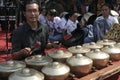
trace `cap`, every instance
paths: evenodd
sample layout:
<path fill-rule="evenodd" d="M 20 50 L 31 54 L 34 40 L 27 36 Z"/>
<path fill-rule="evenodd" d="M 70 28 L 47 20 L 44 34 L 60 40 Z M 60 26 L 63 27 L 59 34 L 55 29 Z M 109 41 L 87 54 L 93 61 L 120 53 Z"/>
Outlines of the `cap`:
<path fill-rule="evenodd" d="M 84 16 L 83 16 L 86 21 L 89 21 L 87 20 L 91 17 L 90 16 L 94 15 L 94 14 L 90 12 L 86 12 L 88 13 L 84 14 Z"/>
<path fill-rule="evenodd" d="M 119 13 L 114 10 L 111 10 L 110 12 L 112 16 L 117 17 L 119 16 Z"/>

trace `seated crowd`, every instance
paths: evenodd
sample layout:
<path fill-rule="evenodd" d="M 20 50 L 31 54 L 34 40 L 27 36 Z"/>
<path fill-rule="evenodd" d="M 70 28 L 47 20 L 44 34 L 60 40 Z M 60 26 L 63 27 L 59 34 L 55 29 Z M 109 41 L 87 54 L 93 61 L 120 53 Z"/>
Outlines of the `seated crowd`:
<path fill-rule="evenodd" d="M 57 45 L 61 44 L 66 47 L 74 46 L 77 45 L 81 45 L 85 43 L 96 42 L 96 41 L 104 39 L 104 36 L 105 34 L 110 28 L 113 24 L 118 23 L 117 17 L 111 15 L 110 11 L 111 11 L 109 4 L 105 4 L 101 6 L 101 15 L 98 16 L 93 13 L 87 12 L 86 14 L 82 15 L 75 11 L 71 10 L 67 12 L 60 13 L 60 15 L 58 15 L 57 11 L 54 9 L 47 10 L 44 8 L 40 9 L 40 12 L 37 4 L 33 2 L 30 2 L 25 4 L 24 6 L 24 10 L 23 12 L 26 19 L 26 23 L 17 28 L 13 33 L 12 38 L 13 54 L 13 58 L 16 59 L 20 59 L 20 55 L 22 55 L 25 57 L 35 53 L 35 54 L 39 54 L 40 53 L 45 56 L 44 49 L 52 46 L 53 48 L 56 44 L 54 43 L 56 42 L 60 43 Z"/>
<path fill-rule="evenodd" d="M 71 44 L 72 45 L 80 45 L 84 43 L 95 42 L 99 40 L 103 39 L 106 32 L 107 31 L 108 31 L 113 24 L 118 23 L 119 23 L 117 17 L 112 15 L 110 11 L 111 11 L 110 5 L 109 4 L 105 4 L 101 6 L 101 14 L 98 16 L 93 13 L 89 12 L 85 13 L 87 14 L 82 15 L 75 11 L 69 10 L 71 11 L 61 13 L 60 15 L 57 15 L 57 11 L 54 9 L 48 10 L 47 11 L 44 7 L 40 14 L 38 20 L 40 22 L 47 25 L 49 28 L 50 32 L 49 37 L 49 41 L 52 42 L 57 41 L 61 41 L 59 42 L 63 41 L 63 45 L 64 43 L 66 46 Z M 74 41 L 73 39 L 74 37 Z"/>

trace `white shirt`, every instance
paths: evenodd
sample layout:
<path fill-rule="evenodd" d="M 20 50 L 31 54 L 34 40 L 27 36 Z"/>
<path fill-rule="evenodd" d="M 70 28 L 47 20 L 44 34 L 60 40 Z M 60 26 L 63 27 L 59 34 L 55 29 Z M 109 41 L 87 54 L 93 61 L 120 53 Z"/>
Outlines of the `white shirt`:
<path fill-rule="evenodd" d="M 60 25 L 61 23 L 61 28 L 65 30 L 66 30 L 66 28 L 67 20 L 63 17 L 62 16 L 61 21 Z"/>
<path fill-rule="evenodd" d="M 54 17 L 53 23 L 52 21 L 48 21 L 50 22 L 48 24 L 50 28 L 55 29 L 59 32 L 61 33 L 62 32 L 61 28 L 62 30 L 61 25 L 61 18 L 59 17 Z"/>
<path fill-rule="evenodd" d="M 46 24 L 46 17 L 42 14 L 41 13 L 38 17 L 38 21 L 41 23 Z"/>
<path fill-rule="evenodd" d="M 68 21 L 66 25 L 67 31 L 68 34 L 72 34 L 70 33 L 75 30 L 77 27 L 77 25 L 78 21 L 76 19 L 76 22 L 71 21 L 73 20 L 68 19 Z"/>
<path fill-rule="evenodd" d="M 109 26 L 111 26 L 115 23 L 119 23 L 117 18 L 113 16 L 109 15 L 109 16 L 106 20 Z M 96 19 L 96 20 L 101 19 L 105 19 L 103 18 L 105 17 L 101 16 Z"/>

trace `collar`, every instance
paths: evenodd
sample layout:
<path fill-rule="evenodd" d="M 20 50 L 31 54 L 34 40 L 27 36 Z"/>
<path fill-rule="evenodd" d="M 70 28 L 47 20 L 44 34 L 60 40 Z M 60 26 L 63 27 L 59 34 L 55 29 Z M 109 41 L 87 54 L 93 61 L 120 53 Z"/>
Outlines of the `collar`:
<path fill-rule="evenodd" d="M 110 15 L 109 14 L 108 18 L 105 18 L 108 19 L 112 16 Z M 102 16 L 101 16 L 101 19 L 106 19 Z"/>
<path fill-rule="evenodd" d="M 32 29 L 28 23 L 27 23 L 23 26 L 25 26 L 26 33 L 28 31 L 37 31 L 35 32 L 42 30 L 41 23 L 38 22 L 37 25 L 38 23 L 37 28 L 36 30 L 32 30 Z"/>
<path fill-rule="evenodd" d="M 74 22 L 70 19 L 68 19 L 69 22 L 73 24 L 76 24 L 78 22 L 76 21 Z"/>

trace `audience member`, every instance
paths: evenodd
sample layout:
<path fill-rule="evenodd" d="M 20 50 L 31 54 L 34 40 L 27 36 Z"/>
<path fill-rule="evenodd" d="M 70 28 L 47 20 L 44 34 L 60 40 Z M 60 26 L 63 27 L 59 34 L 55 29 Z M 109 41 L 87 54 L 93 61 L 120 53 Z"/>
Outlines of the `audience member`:
<path fill-rule="evenodd" d="M 64 46 L 69 47 L 83 44 L 83 34 L 84 36 L 82 29 L 81 31 L 81 26 L 77 19 L 78 19 L 78 16 L 80 20 L 81 18 L 80 14 L 79 14 L 75 11 L 70 12 L 72 11 L 69 12 L 69 16 L 66 26 L 66 35 L 65 35 L 63 40 L 62 43 Z"/>
<path fill-rule="evenodd" d="M 66 33 L 67 28 L 66 25 L 69 18 L 69 13 L 67 12 L 63 12 L 63 16 L 62 14 L 61 19 L 60 25 L 63 32 L 63 37 Z"/>
<path fill-rule="evenodd" d="M 47 24 L 49 28 L 50 31 L 49 36 L 49 41 L 52 42 L 57 41 L 61 41 L 63 37 L 62 31 L 60 23 L 61 23 L 61 19 L 58 15 L 57 17 L 57 11 L 54 9 L 49 10 L 47 13 L 47 17 L 46 15 L 47 19 Z"/>
<path fill-rule="evenodd" d="M 75 30 L 77 27 L 78 22 L 77 17 L 79 16 L 77 12 L 75 11 L 70 11 L 69 14 L 69 18 L 66 25 L 67 33 L 67 34 L 71 34 L 71 32 Z"/>
<path fill-rule="evenodd" d="M 88 12 L 89 13 L 84 14 L 85 22 L 85 24 L 83 28 L 82 29 L 84 33 L 84 43 L 88 43 L 96 41 L 94 39 L 94 35 L 93 31 L 94 27 L 93 24 L 97 16 L 92 13 Z"/>
<path fill-rule="evenodd" d="M 97 18 L 94 23 L 94 33 L 95 41 L 97 41 L 103 39 L 106 32 L 107 31 L 109 30 L 111 26 L 115 23 L 118 23 L 118 21 L 116 17 L 110 15 L 110 11 L 111 9 L 109 4 L 103 4 L 101 8 L 101 13 L 102 15 L 98 17 Z"/>
<path fill-rule="evenodd" d="M 38 21 L 43 24 L 46 24 L 46 16 L 47 12 L 45 8 L 42 8 L 41 11 L 40 15 L 38 17 Z"/>

